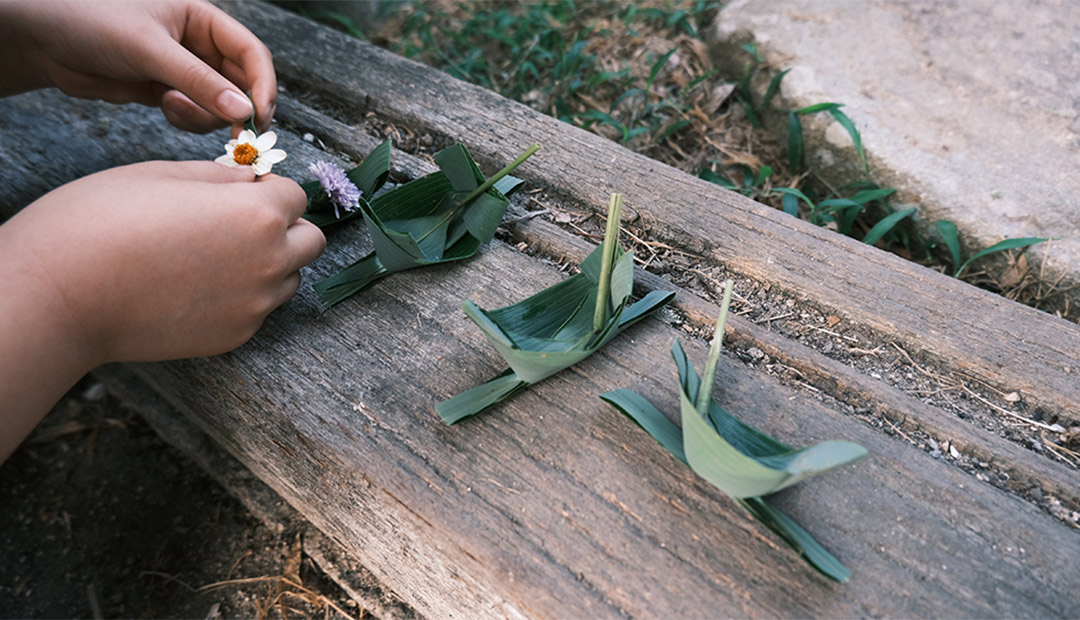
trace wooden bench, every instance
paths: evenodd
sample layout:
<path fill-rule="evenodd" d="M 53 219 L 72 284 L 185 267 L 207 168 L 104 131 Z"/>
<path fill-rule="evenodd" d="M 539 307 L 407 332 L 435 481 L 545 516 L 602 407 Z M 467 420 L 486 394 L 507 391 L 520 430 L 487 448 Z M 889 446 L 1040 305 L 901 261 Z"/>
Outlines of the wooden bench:
<path fill-rule="evenodd" d="M 220 357 L 124 366 L 191 420 L 421 613 L 432 617 L 975 616 L 1073 616 L 1080 607 L 1075 568 L 1080 538 L 1067 513 L 1080 510 L 1080 474 L 1047 446 L 1040 452 L 1002 436 L 1010 426 L 1032 427 L 1005 414 L 984 426 L 962 418 L 940 396 L 911 393 L 858 369 L 860 356 L 893 360 L 892 373 L 943 377 L 976 408 L 980 399 L 1046 425 L 1076 423 L 1080 401 L 1080 327 L 990 294 L 725 191 L 517 104 L 268 5 L 240 3 L 225 6 L 272 48 L 283 89 L 278 108 L 280 143 L 290 157 L 274 171 L 305 181 L 307 164 L 331 151 L 359 160 L 386 136 L 387 127 L 413 149 L 428 135 L 435 146 L 463 141 L 489 174 L 536 140 L 545 148 L 515 173 L 527 182 L 505 224 L 506 234 L 469 261 L 393 275 L 323 315 L 309 283 L 339 270 L 371 247 L 360 224 L 330 232 L 328 253 L 308 270 L 299 295 L 272 315 L 250 344 Z M 446 428 L 434 413 L 433 404 L 493 376 L 505 365 L 457 308 L 466 297 L 489 309 L 514 302 L 567 276 L 554 263 L 579 261 L 593 244 L 541 217 L 524 217 L 542 208 L 602 213 L 610 191 L 621 191 L 655 241 L 701 257 L 700 274 L 730 273 L 747 301 L 735 309 L 783 308 L 789 323 L 812 323 L 848 353 L 828 355 L 783 334 L 779 311 L 756 322 L 737 315 L 729 323 L 730 349 L 720 361 L 715 396 L 729 411 L 792 444 L 847 438 L 869 448 L 869 459 L 780 493 L 775 501 L 854 572 L 842 586 L 818 575 L 722 493 L 695 476 L 634 424 L 596 398 L 602 391 L 631 386 L 672 414 L 678 411 L 675 372 L 667 350 L 678 336 L 701 368 L 716 307 L 708 295 L 678 288 L 667 277 L 639 272 L 639 288 L 678 290 L 673 312 L 635 327 L 579 366 L 559 374 L 477 418 Z M 153 110 L 77 101 L 47 91 L 0 100 L 0 210 L 7 216 L 53 187 L 97 170 L 144 159 L 208 159 L 218 156 L 224 136 L 181 136 Z M 394 151 L 394 179 L 407 180 L 434 169 L 428 159 Z M 1060 502 L 1055 516 L 1027 495 L 1033 486 Z M 929 454 L 928 440 L 937 441 L 944 454 Z"/>

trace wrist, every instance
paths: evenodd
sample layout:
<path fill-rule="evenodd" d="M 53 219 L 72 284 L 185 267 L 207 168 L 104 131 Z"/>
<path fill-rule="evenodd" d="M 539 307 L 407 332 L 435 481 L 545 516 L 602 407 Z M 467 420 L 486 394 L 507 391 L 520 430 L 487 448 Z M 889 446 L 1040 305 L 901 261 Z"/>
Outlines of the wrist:
<path fill-rule="evenodd" d="M 10 233 L 10 225 L 0 225 L 0 404 L 0 464 L 7 457 L 50 409 L 81 377 L 98 364 L 99 360 L 76 325 L 64 300 L 51 282 L 41 279 L 39 270 L 27 265 L 24 251 Z"/>
<path fill-rule="evenodd" d="M 100 345 L 79 315 L 76 299 L 85 294 L 63 280 L 63 266 L 49 264 L 38 259 L 40 252 L 31 246 L 34 235 L 16 229 L 15 221 L 0 226 L 0 281 L 4 291 L 0 298 L 0 333 L 5 348 L 13 346 L 18 356 L 4 355 L 9 358 L 39 361 L 49 369 L 77 379 L 104 361 Z"/>

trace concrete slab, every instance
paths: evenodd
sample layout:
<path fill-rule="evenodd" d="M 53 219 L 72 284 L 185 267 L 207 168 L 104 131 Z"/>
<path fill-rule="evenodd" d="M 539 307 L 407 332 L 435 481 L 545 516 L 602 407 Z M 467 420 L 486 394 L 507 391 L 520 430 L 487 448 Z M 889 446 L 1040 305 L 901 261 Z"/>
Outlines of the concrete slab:
<path fill-rule="evenodd" d="M 1035 267 L 1045 260 L 1046 280 L 1065 273 L 1064 288 L 1080 281 L 1080 3 L 1064 0 L 926 2 L 922 1 L 734 0 L 723 7 L 710 34 L 718 66 L 740 73 L 748 56 L 738 46 L 754 40 L 765 57 L 793 70 L 783 79 L 782 102 L 788 110 L 826 101 L 839 102 L 861 132 L 875 181 L 900 188 L 901 202 L 918 203 L 921 225 L 930 230 L 938 219 L 951 219 L 960 229 L 966 255 L 1009 237 L 1053 237 L 1055 241 L 1032 249 Z M 847 133 L 826 114 L 805 121 L 808 163 L 828 177 L 852 180 L 859 166 Z M 1080 288 L 1067 293 L 1073 306 L 1080 301 Z"/>

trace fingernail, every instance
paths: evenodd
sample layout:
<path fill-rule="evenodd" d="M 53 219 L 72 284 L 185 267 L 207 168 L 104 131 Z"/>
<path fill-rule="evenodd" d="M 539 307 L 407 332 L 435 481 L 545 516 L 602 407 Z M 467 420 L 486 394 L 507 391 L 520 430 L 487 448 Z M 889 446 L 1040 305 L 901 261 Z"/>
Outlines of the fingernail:
<path fill-rule="evenodd" d="M 242 121 L 250 117 L 252 113 L 252 105 L 248 98 L 234 91 L 226 90 L 219 97 L 217 102 L 220 110 L 231 120 Z"/>

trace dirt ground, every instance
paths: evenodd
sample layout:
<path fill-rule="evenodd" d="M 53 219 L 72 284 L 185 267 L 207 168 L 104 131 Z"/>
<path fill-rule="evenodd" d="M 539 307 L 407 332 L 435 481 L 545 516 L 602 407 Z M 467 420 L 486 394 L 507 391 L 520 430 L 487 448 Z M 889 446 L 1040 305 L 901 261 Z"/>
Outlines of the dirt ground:
<path fill-rule="evenodd" d="M 68 394 L 0 470 L 0 617 L 182 618 L 372 617 L 319 571 L 295 543 L 301 523 L 289 523 L 273 530 L 262 524 L 187 457 L 167 444 L 135 413 L 91 379 L 85 379 Z"/>

